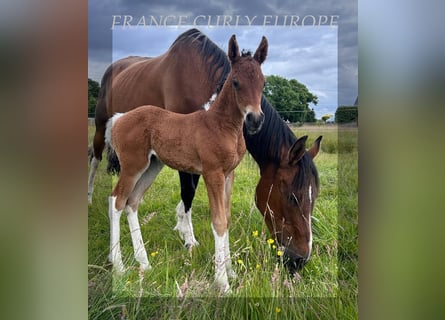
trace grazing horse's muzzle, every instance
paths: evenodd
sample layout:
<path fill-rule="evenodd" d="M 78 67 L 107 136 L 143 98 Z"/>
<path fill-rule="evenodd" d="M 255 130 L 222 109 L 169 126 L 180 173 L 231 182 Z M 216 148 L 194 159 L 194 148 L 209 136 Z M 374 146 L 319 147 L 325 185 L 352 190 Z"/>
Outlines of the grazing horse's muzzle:
<path fill-rule="evenodd" d="M 287 268 L 290 274 L 293 275 L 298 271 L 302 269 L 305 264 L 309 261 L 309 256 L 307 257 L 303 257 L 286 248 L 284 255 L 283 263 Z"/>
<path fill-rule="evenodd" d="M 248 134 L 252 135 L 258 132 L 261 128 L 264 121 L 264 113 L 260 111 L 259 113 L 249 112 L 245 115 L 245 125 L 247 129 Z"/>

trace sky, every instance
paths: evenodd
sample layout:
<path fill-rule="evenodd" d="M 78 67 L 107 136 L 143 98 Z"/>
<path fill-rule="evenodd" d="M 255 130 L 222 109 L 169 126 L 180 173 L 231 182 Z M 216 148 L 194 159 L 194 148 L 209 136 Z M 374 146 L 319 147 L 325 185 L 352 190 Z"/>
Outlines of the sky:
<path fill-rule="evenodd" d="M 338 105 L 352 105 L 358 94 L 357 6 L 355 2 L 347 1 L 285 1 L 274 0 L 253 2 L 228 0 L 223 2 L 210 0 L 192 1 L 167 0 L 161 1 L 115 0 L 106 4 L 103 0 L 89 1 L 89 65 L 88 76 L 99 82 L 107 66 L 112 62 L 129 55 L 156 56 L 165 52 L 178 35 L 192 27 L 196 27 L 226 52 L 228 40 L 232 34 L 236 35 L 240 48 L 255 50 L 264 34 L 269 40 L 269 54 L 262 68 L 264 75 L 278 75 L 288 79 L 295 79 L 307 86 L 310 91 L 318 96 L 318 104 L 308 106 L 315 109 L 317 119 L 326 114 L 334 115 Z M 155 26 L 135 26 L 143 15 L 146 19 L 146 25 L 149 25 L 151 15 L 159 21 L 160 16 L 169 17 L 167 25 Z M 122 27 L 124 15 L 132 16 L 131 26 Z M 289 25 L 291 15 L 300 17 L 294 26 Z M 230 26 L 223 24 L 224 15 L 231 19 Z M 314 16 L 316 25 L 322 18 L 321 26 L 312 26 Z M 307 25 L 303 27 L 301 21 L 305 16 Z M 200 25 L 192 25 L 198 16 Z M 329 24 L 331 16 L 335 16 L 333 25 Z M 278 16 L 278 24 L 274 25 L 274 16 Z M 113 15 L 117 26 L 112 29 Z M 178 22 L 181 15 L 183 20 L 179 27 Z M 321 16 L 328 16 L 326 24 Z M 251 26 L 246 25 L 256 16 Z M 234 25 L 238 15 L 239 25 Z M 268 21 L 265 27 L 264 18 Z"/>

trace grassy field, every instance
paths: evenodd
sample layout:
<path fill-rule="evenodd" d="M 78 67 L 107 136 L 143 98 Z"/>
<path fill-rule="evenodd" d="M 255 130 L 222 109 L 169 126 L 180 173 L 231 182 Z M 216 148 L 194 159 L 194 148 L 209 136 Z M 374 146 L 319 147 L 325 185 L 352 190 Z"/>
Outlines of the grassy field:
<path fill-rule="evenodd" d="M 296 136 L 309 135 L 309 145 L 320 135 L 324 135 L 321 151 L 315 160 L 320 176 L 321 189 L 313 214 L 313 252 L 310 261 L 297 277 L 290 277 L 278 260 L 275 245 L 269 243 L 270 234 L 254 204 L 254 192 L 259 176 L 258 167 L 248 153 L 236 170 L 234 187 L 232 195 L 232 221 L 230 231 L 232 262 L 238 278 L 230 280 L 232 293 L 221 298 L 213 287 L 213 264 L 214 242 L 210 224 L 210 215 L 205 187 L 201 178 L 193 206 L 193 221 L 196 239 L 201 243 L 190 253 L 185 249 L 178 233 L 172 230 L 176 223 L 175 208 L 180 199 L 178 172 L 165 167 L 145 196 L 139 212 L 142 232 L 152 269 L 142 274 L 138 270 L 138 264 L 133 258 L 133 249 L 126 219 L 121 219 L 121 245 L 124 262 L 128 270 L 121 278 L 114 277 L 107 259 L 109 248 L 108 196 L 118 177 L 111 177 L 105 173 L 106 161 L 102 161 L 96 180 L 93 204 L 89 206 L 89 267 L 89 315 L 91 319 L 253 319 L 336 319 L 357 319 L 358 272 L 357 139 L 357 128 L 345 128 L 340 130 L 335 126 L 295 127 Z M 89 144 L 95 128 L 89 126 Z"/>

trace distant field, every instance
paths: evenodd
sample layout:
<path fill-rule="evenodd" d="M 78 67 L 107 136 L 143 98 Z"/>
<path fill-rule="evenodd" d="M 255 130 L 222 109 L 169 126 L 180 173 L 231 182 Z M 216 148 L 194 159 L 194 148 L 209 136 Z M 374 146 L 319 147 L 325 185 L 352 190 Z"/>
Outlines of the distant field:
<path fill-rule="evenodd" d="M 271 237 L 254 203 L 254 192 L 259 176 L 258 167 L 248 153 L 236 170 L 234 188 L 232 196 L 232 220 L 230 234 L 232 262 L 238 277 L 230 282 L 233 292 L 222 300 L 213 289 L 213 264 L 214 242 L 210 224 L 210 215 L 205 187 L 201 179 L 193 205 L 193 221 L 196 237 L 201 246 L 194 248 L 191 255 L 185 250 L 177 232 L 172 230 L 176 223 L 175 208 L 180 199 L 178 172 L 165 167 L 145 196 L 139 214 L 145 246 L 153 269 L 142 275 L 138 274 L 126 218 L 121 219 L 121 246 L 125 264 L 129 271 L 120 278 L 113 278 L 107 259 L 109 250 L 108 196 L 117 178 L 108 176 L 105 171 L 107 161 L 102 161 L 96 180 L 93 204 L 89 208 L 89 314 L 91 319 L 119 319 L 123 313 L 126 319 L 144 318 L 165 319 L 175 318 L 200 319 L 216 319 L 218 315 L 225 318 L 242 319 L 280 318 L 330 319 L 334 318 L 357 319 L 357 261 L 358 257 L 357 166 L 357 128 L 349 127 L 339 133 L 336 125 L 321 126 L 305 126 L 293 128 L 297 136 L 308 135 L 309 146 L 319 135 L 323 135 L 322 148 L 315 161 L 320 177 L 321 189 L 313 214 L 313 253 L 310 261 L 300 273 L 300 279 L 292 279 L 276 259 L 276 249 L 266 242 Z M 89 143 L 91 143 L 94 128 L 89 126 Z M 252 234 L 258 230 L 258 237 Z"/>

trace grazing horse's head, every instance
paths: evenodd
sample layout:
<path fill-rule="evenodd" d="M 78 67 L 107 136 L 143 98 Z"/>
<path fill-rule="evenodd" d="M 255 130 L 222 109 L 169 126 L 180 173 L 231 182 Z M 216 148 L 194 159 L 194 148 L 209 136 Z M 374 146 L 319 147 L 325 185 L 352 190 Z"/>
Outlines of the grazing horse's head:
<path fill-rule="evenodd" d="M 269 229 L 278 241 L 280 246 L 284 247 L 284 261 L 290 272 L 293 273 L 302 267 L 309 259 L 312 248 L 311 216 L 315 200 L 318 194 L 319 180 L 317 171 L 312 160 L 318 153 L 322 136 L 318 138 L 309 150 L 305 149 L 306 135 L 297 140 L 290 149 L 282 148 L 281 162 L 279 166 L 268 166 L 264 171 L 271 170 L 275 174 L 263 174 L 257 187 L 257 204 L 264 217 Z"/>
<path fill-rule="evenodd" d="M 254 134 L 260 130 L 264 120 L 264 115 L 261 109 L 261 97 L 265 82 L 260 66 L 265 60 L 267 56 L 268 44 L 266 37 L 262 36 L 262 40 L 253 57 L 251 56 L 250 52 L 244 53 L 241 56 L 238 45 L 234 34 L 229 40 L 228 51 L 228 56 L 231 63 L 231 72 L 227 80 L 233 87 L 237 104 L 240 111 L 244 117 L 244 122 L 249 134 Z"/>

